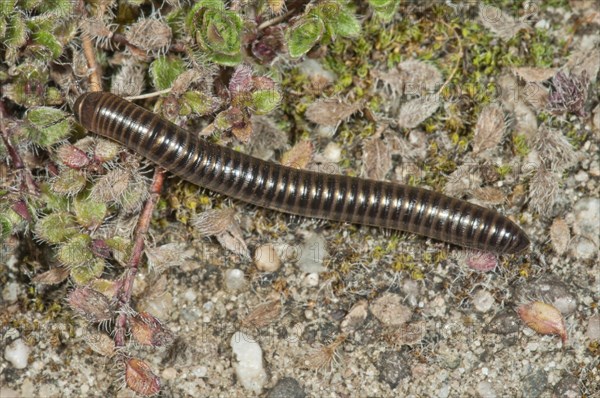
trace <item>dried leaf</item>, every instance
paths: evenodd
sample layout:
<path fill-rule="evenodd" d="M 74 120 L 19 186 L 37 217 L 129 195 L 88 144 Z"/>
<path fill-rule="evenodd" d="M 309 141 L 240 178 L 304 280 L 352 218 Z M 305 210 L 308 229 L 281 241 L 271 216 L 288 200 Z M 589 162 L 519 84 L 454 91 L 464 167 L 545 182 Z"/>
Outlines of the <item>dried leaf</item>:
<path fill-rule="evenodd" d="M 566 343 L 567 335 L 565 323 L 562 315 L 558 309 L 551 305 L 538 301 L 537 301 L 520 306 L 517 311 L 522 320 L 532 329 L 541 334 L 551 334 L 560 336 L 563 342 Z"/>
<path fill-rule="evenodd" d="M 366 140 L 363 146 L 363 150 L 362 159 L 363 163 L 361 173 L 364 177 L 377 180 L 383 180 L 392 167 L 392 162 L 390 149 L 390 145 L 377 135 Z"/>
<path fill-rule="evenodd" d="M 73 289 L 67 296 L 67 302 L 72 309 L 90 322 L 102 322 L 112 319 L 113 313 L 109 300 L 101 293 L 87 287 Z"/>
<path fill-rule="evenodd" d="M 154 374 L 146 363 L 136 358 L 131 358 L 125 360 L 125 379 L 127 387 L 135 392 L 144 396 L 150 396 L 160 393 L 160 378 Z"/>
<path fill-rule="evenodd" d="M 495 104 L 485 106 L 480 114 L 476 126 L 474 136 L 473 153 L 479 154 L 498 145 L 502 139 L 503 135 L 506 130 L 505 117 L 503 110 L 499 105 Z"/>
<path fill-rule="evenodd" d="M 281 162 L 282 165 L 287 166 L 298 169 L 305 169 L 312 158 L 313 154 L 313 147 L 311 142 L 307 140 L 303 140 L 295 144 L 291 149 L 287 151 L 282 155 Z"/>
<path fill-rule="evenodd" d="M 568 225 L 564 220 L 560 218 L 556 218 L 553 222 L 550 229 L 550 237 L 553 248 L 555 252 L 559 255 L 564 254 L 568 246 L 571 237 Z"/>
<path fill-rule="evenodd" d="M 234 221 L 235 210 L 231 208 L 225 208 L 227 209 L 213 210 L 209 210 L 201 213 L 193 217 L 191 223 L 201 236 L 206 237 L 220 234 L 226 231 L 228 228 Z"/>
<path fill-rule="evenodd" d="M 515 67 L 511 69 L 515 75 L 521 78 L 527 82 L 543 82 L 551 78 L 556 74 L 557 70 L 556 68 L 527 67 Z"/>
<path fill-rule="evenodd" d="M 492 205 L 496 205 L 504 203 L 506 200 L 506 196 L 500 189 L 493 187 L 484 187 L 473 190 L 473 196 L 478 200 L 487 204 Z"/>
<path fill-rule="evenodd" d="M 188 259 L 193 255 L 193 250 L 185 250 L 186 248 L 185 244 L 175 243 L 170 243 L 157 247 L 146 247 L 145 251 L 148 261 L 148 265 L 153 268 L 160 271 L 168 267 L 180 267 Z"/>
<path fill-rule="evenodd" d="M 115 344 L 113 339 L 105 333 L 99 331 L 93 327 L 89 327 L 85 332 L 83 336 L 84 340 L 93 351 L 103 356 L 110 358 L 115 355 Z"/>
<path fill-rule="evenodd" d="M 253 86 L 252 69 L 248 64 L 242 64 L 237 66 L 229 82 L 229 90 L 232 96 L 234 96 L 243 92 L 246 92 L 251 90 Z"/>
<path fill-rule="evenodd" d="M 228 229 L 224 232 L 215 236 L 217 240 L 221 245 L 223 247 L 241 256 L 246 258 L 250 258 L 250 253 L 248 248 L 246 244 L 241 230 L 237 223 L 235 223 L 230 225 Z"/>
<path fill-rule="evenodd" d="M 502 39 L 507 40 L 511 38 L 519 31 L 523 29 L 529 29 L 528 25 L 520 21 L 514 19 L 509 13 L 505 12 L 498 8 L 493 6 L 480 3 L 479 6 L 479 17 L 483 25 L 491 31 L 496 36 Z"/>
<path fill-rule="evenodd" d="M 470 164 L 463 164 L 456 169 L 448 178 L 444 190 L 445 193 L 451 196 L 460 197 L 478 188 L 481 184 L 481 176 L 479 170 Z"/>
<path fill-rule="evenodd" d="M 538 152 L 539 156 L 544 163 L 549 166 L 552 171 L 560 172 L 575 165 L 578 159 L 578 157 L 572 145 L 566 139 L 561 132 L 545 125 L 541 126 L 531 142 L 532 147 Z"/>
<path fill-rule="evenodd" d="M 276 299 L 271 301 L 261 304 L 254 308 L 241 322 L 244 327 L 262 328 L 278 320 L 281 315 L 281 300 Z"/>
<path fill-rule="evenodd" d="M 568 75 L 561 71 L 556 74 L 552 80 L 552 85 L 548 100 L 547 108 L 552 112 L 556 114 L 567 112 L 575 114 L 581 117 L 586 117 L 585 105 L 588 95 L 588 90 L 590 81 L 585 70 L 581 75 L 574 74 Z"/>
<path fill-rule="evenodd" d="M 253 134 L 253 138 L 247 146 L 248 151 L 254 156 L 266 160 L 272 158 L 275 151 L 284 149 L 287 145 L 287 136 L 285 132 L 279 128 L 271 118 L 265 116 L 253 115 L 251 119 Z"/>
<path fill-rule="evenodd" d="M 346 340 L 347 336 L 344 333 L 336 338 L 333 342 L 328 345 L 315 350 L 308 354 L 303 357 L 299 364 L 302 368 L 309 369 L 321 369 L 330 365 L 337 355 L 336 351 L 342 343 Z"/>
<path fill-rule="evenodd" d="M 343 120 L 350 116 L 362 107 L 362 103 L 360 102 L 352 104 L 345 103 L 338 99 L 321 99 L 310 105 L 306 111 L 305 116 L 312 122 L 324 126 L 328 126 L 335 127 Z"/>
<path fill-rule="evenodd" d="M 160 321 L 157 318 L 146 312 L 142 312 L 128 318 L 133 338 L 139 343 L 143 345 L 147 345 L 155 347 L 170 345 L 174 339 L 173 333 L 162 325 Z"/>
<path fill-rule="evenodd" d="M 595 83 L 600 69 L 600 48 L 596 47 L 591 49 L 587 48 L 582 48 L 575 52 L 570 56 L 566 66 L 570 72 L 571 75 L 581 75 L 585 74 L 589 79 L 591 83 Z"/>
<path fill-rule="evenodd" d="M 113 78 L 111 85 L 111 92 L 122 97 L 131 96 L 136 96 L 141 94 L 144 87 L 144 70 L 138 62 L 134 62 L 133 58 L 124 62 Z"/>
<path fill-rule="evenodd" d="M 415 59 L 405 61 L 399 64 L 398 68 L 401 72 L 401 79 L 404 87 L 403 94 L 410 95 L 420 95 L 433 92 L 441 85 L 443 80 L 440 72 L 435 66 Z"/>
<path fill-rule="evenodd" d="M 135 46 L 147 52 L 147 53 L 162 54 L 166 53 L 171 43 L 172 35 L 171 29 L 168 24 L 158 19 L 150 18 L 142 18 L 130 26 L 129 26 L 125 34 L 128 41 Z"/>
<path fill-rule="evenodd" d="M 401 107 L 398 114 L 397 121 L 400 127 L 407 128 L 414 128 L 433 114 L 438 108 L 440 104 L 439 96 L 435 95 L 420 97 L 405 102 Z"/>
<path fill-rule="evenodd" d="M 65 267 L 57 267 L 49 270 L 43 273 L 37 275 L 31 280 L 35 283 L 47 284 L 51 284 L 51 285 L 60 283 L 67 279 L 70 273 L 69 269 Z"/>
<path fill-rule="evenodd" d="M 547 214 L 552 210 L 557 200 L 560 193 L 559 181 L 561 180 L 560 176 L 542 166 L 537 168 L 530 182 L 529 197 L 530 201 L 529 206 L 531 210 L 539 214 Z"/>
<path fill-rule="evenodd" d="M 93 187 L 90 194 L 90 199 L 96 201 L 103 202 L 116 201 L 126 190 L 132 177 L 127 171 L 120 169 L 115 169 L 110 171 L 99 179 Z"/>

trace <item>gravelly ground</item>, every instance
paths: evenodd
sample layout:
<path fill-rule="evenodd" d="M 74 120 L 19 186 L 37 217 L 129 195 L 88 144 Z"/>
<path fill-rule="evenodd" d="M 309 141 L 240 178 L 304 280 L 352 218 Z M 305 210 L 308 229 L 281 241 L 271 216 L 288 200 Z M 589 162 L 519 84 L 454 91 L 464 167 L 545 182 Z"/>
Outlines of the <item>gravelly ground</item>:
<path fill-rule="evenodd" d="M 198 237 L 186 239 L 188 232 L 182 227 L 173 227 L 168 236 L 154 236 L 162 245 L 174 241 L 183 261 L 160 272 L 142 272 L 136 286 L 136 307 L 156 315 L 177 336 L 170 348 L 150 349 L 132 344 L 129 355 L 144 358 L 162 379 L 162 397 L 189 396 L 346 397 L 423 396 L 450 397 L 600 397 L 600 271 L 598 249 L 600 221 L 599 176 L 600 111 L 597 98 L 588 102 L 595 107 L 587 119 L 570 118 L 575 128 L 587 137 L 576 151 L 576 164 L 563 173 L 557 205 L 544 217 L 525 207 L 520 221 L 532 240 L 531 253 L 500 257 L 499 266 L 489 273 L 473 269 L 473 261 L 494 262 L 462 249 L 408 235 L 392 235 L 376 229 L 300 219 L 236 204 L 245 242 L 252 251 L 264 243 L 274 244 L 282 265 L 275 273 L 260 272 L 252 258 L 243 258 L 222 248 L 216 241 Z M 0 358 L 0 396 L 133 396 L 132 391 L 123 388 L 122 369 L 89 341 L 100 333 L 72 314 L 63 304 L 68 285 L 40 287 L 35 297 L 45 296 L 44 303 L 34 301 L 28 269 L 18 259 L 31 248 L 12 249 L 10 241 L 0 271 L 4 283 L 0 305 L 0 353 L 19 338 L 31 349 L 25 369 L 18 369 L 4 357 Z M 266 379 L 253 391 L 243 387 L 235 371 L 231 340 L 236 330 L 253 337 L 262 350 Z M 558 309 L 566 325 L 566 341 L 553 334 L 543 335 L 526 326 L 517 313 L 518 306 L 540 300 Z M 589 2 L 590 29 L 574 35 L 572 45 L 598 55 L 600 17 Z M 566 11 L 558 9 L 539 19 L 553 21 L 553 34 L 568 31 L 573 22 Z M 503 103 L 516 126 L 519 122 L 518 104 Z M 233 269 L 243 270 L 243 282 L 227 272 Z M 590 92 L 597 94 L 597 67 Z M 554 24 L 559 14 L 565 18 L 563 26 Z M 507 161 L 511 154 L 503 151 L 498 157 Z M 390 241 L 395 242 L 394 252 L 386 249 Z M 398 262 L 412 264 L 398 271 Z M 410 253 L 410 260 L 397 254 Z"/>

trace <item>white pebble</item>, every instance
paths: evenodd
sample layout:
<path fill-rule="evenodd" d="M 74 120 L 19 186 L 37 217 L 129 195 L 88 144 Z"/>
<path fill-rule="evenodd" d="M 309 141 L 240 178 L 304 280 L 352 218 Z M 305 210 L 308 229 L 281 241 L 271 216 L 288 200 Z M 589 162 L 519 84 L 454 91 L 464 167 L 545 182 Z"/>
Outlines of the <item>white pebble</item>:
<path fill-rule="evenodd" d="M 238 379 L 244 388 L 253 392 L 260 394 L 267 380 L 267 376 L 263 364 L 262 350 L 259 344 L 250 336 L 238 331 L 232 336 L 230 344 L 236 359 L 234 367 Z"/>
<path fill-rule="evenodd" d="M 487 381 L 481 381 L 477 386 L 477 391 L 480 397 L 483 398 L 496 398 L 497 395 L 491 383 Z"/>
<path fill-rule="evenodd" d="M 193 302 L 196 300 L 197 296 L 196 292 L 192 289 L 188 289 L 184 294 L 184 299 L 189 302 Z"/>
<path fill-rule="evenodd" d="M 8 284 L 7 284 L 2 291 L 2 297 L 5 302 L 10 303 L 14 302 L 17 300 L 19 291 L 19 286 L 17 283 L 13 282 Z"/>
<path fill-rule="evenodd" d="M 232 290 L 239 290 L 246 286 L 246 281 L 245 276 L 243 271 L 239 269 L 230 269 L 225 272 L 225 285 L 227 289 Z"/>
<path fill-rule="evenodd" d="M 600 315 L 596 314 L 596 315 L 591 316 L 588 321 L 587 333 L 587 337 L 588 337 L 590 341 L 600 341 Z"/>
<path fill-rule="evenodd" d="M 334 163 L 338 163 L 341 159 L 341 146 L 334 142 L 329 142 L 326 146 L 323 151 L 323 156 L 329 161 Z"/>
<path fill-rule="evenodd" d="M 255 264 L 260 271 L 265 272 L 273 272 L 277 271 L 280 267 L 281 263 L 279 256 L 276 251 L 272 244 L 264 244 L 257 248 L 254 254 L 254 260 Z"/>
<path fill-rule="evenodd" d="M 480 290 L 475 293 L 473 300 L 473 304 L 477 311 L 481 312 L 485 312 L 489 311 L 492 307 L 495 301 L 491 293 L 485 290 Z"/>
<path fill-rule="evenodd" d="M 319 275 L 316 273 L 310 273 L 305 276 L 304 281 L 304 285 L 308 287 L 317 287 L 319 284 Z"/>
<path fill-rule="evenodd" d="M 573 228 L 574 232 L 590 240 L 596 244 L 599 244 L 600 236 L 600 198 L 582 198 L 574 206 L 575 217 L 576 219 Z"/>
<path fill-rule="evenodd" d="M 28 359 L 29 355 L 31 351 L 31 348 L 25 344 L 23 340 L 19 338 L 13 341 L 12 343 L 5 347 L 4 354 L 4 358 L 12 364 L 14 368 L 19 369 L 23 369 L 27 367 Z"/>

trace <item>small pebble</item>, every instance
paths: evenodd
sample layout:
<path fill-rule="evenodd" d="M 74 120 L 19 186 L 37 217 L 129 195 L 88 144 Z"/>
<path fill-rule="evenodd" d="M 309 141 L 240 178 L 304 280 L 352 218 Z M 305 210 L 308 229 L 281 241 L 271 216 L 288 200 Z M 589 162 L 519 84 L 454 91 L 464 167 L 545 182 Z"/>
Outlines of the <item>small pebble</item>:
<path fill-rule="evenodd" d="M 327 245 L 323 236 L 319 234 L 311 232 L 307 232 L 303 243 L 299 248 L 299 256 L 296 264 L 301 271 L 308 273 L 318 273 L 328 271 L 323 265 L 323 260 L 328 256 Z"/>
<path fill-rule="evenodd" d="M 27 367 L 28 362 L 28 358 L 31 351 L 31 348 L 25 344 L 25 343 L 21 338 L 15 340 L 11 343 L 5 347 L 4 354 L 4 358 L 13 365 L 14 368 L 19 369 L 23 369 Z"/>
<path fill-rule="evenodd" d="M 573 247 L 571 254 L 578 259 L 584 260 L 588 260 L 596 258 L 597 253 L 597 248 L 595 244 L 591 241 L 584 237 L 579 237 Z"/>
<path fill-rule="evenodd" d="M 296 379 L 289 377 L 284 377 L 278 381 L 276 385 L 267 393 L 267 398 L 305 398 L 306 394 L 304 390 L 300 384 Z"/>
<path fill-rule="evenodd" d="M 5 302 L 10 303 L 14 302 L 17 300 L 19 291 L 19 286 L 16 282 L 11 282 L 6 285 L 2 290 L 2 297 Z"/>
<path fill-rule="evenodd" d="M 392 293 L 386 293 L 376 300 L 375 300 L 371 306 L 371 311 L 376 318 L 385 325 L 396 326 L 400 326 L 409 321 L 412 316 L 412 310 L 408 307 L 402 304 L 402 298 L 400 295 Z"/>
<path fill-rule="evenodd" d="M 487 381 L 481 381 L 477 386 L 477 391 L 478 395 L 482 398 L 495 398 L 498 396 L 497 395 L 491 383 Z"/>
<path fill-rule="evenodd" d="M 589 239 L 597 245 L 599 244 L 600 236 L 600 198 L 582 198 L 574 205 L 573 209 L 575 213 L 575 224 L 572 226 L 575 233 Z"/>
<path fill-rule="evenodd" d="M 323 156 L 329 161 L 334 163 L 338 163 L 341 159 L 341 148 L 338 144 L 334 142 L 329 142 L 326 146 L 323 151 Z"/>
<path fill-rule="evenodd" d="M 406 357 L 399 352 L 395 351 L 388 351 L 381 354 L 377 363 L 376 366 L 379 372 L 379 380 L 388 384 L 392 389 L 396 388 L 401 381 L 409 377 L 411 373 L 408 365 L 410 362 Z"/>
<path fill-rule="evenodd" d="M 245 275 L 243 271 L 239 269 L 228 269 L 225 273 L 225 285 L 227 289 L 233 291 L 240 290 L 246 286 L 246 280 Z"/>
<path fill-rule="evenodd" d="M 368 303 L 366 300 L 362 300 L 355 304 L 345 317 L 341 324 L 341 330 L 345 333 L 356 330 L 363 324 L 368 315 Z"/>
<path fill-rule="evenodd" d="M 529 283 L 520 285 L 516 290 L 516 296 L 519 301 L 524 303 L 532 300 L 531 298 L 551 304 L 555 307 L 564 315 L 568 315 L 574 312 L 577 307 L 577 299 L 573 292 L 572 288 L 556 276 L 552 275 L 545 275 Z"/>
<path fill-rule="evenodd" d="M 273 272 L 277 271 L 280 267 L 281 263 L 279 256 L 276 251 L 272 244 L 264 244 L 257 248 L 254 254 L 254 260 L 255 264 L 260 271 L 265 272 Z"/>
<path fill-rule="evenodd" d="M 596 313 L 596 315 L 591 316 L 588 321 L 587 332 L 587 336 L 590 341 L 600 341 L 600 315 Z"/>
<path fill-rule="evenodd" d="M 267 375 L 263 365 L 263 354 L 260 345 L 250 336 L 239 331 L 234 333 L 231 339 L 230 344 L 235 357 L 234 368 L 238 379 L 244 388 L 260 395 L 267 380 Z"/>
<path fill-rule="evenodd" d="M 477 311 L 482 312 L 486 312 L 490 310 L 495 302 L 494 298 L 491 293 L 483 289 L 476 292 L 473 298 L 473 304 Z"/>
<path fill-rule="evenodd" d="M 310 273 L 305 276 L 304 281 L 304 285 L 308 287 L 317 287 L 319 284 L 319 274 L 317 273 Z"/>
<path fill-rule="evenodd" d="M 174 380 L 177 376 L 177 371 L 176 369 L 172 367 L 167 367 L 169 368 L 165 368 L 162 372 L 162 378 L 165 380 Z"/>

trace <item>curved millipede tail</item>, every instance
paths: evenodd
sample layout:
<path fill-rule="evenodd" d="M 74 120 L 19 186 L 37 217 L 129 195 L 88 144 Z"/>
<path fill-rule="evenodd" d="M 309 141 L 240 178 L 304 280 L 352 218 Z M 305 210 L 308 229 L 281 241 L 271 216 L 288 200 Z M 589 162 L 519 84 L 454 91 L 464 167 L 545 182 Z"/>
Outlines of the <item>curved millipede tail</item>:
<path fill-rule="evenodd" d="M 521 228 L 506 217 L 495 211 L 433 191 L 399 184 L 295 169 L 259 159 L 206 141 L 138 106 L 110 93 L 90 92 L 79 96 L 74 105 L 74 113 L 80 124 L 90 131 L 117 141 L 185 180 L 239 200 L 263 207 L 291 214 L 380 227 L 410 232 L 457 245 L 503 254 L 518 253 L 528 248 L 529 239 Z"/>

